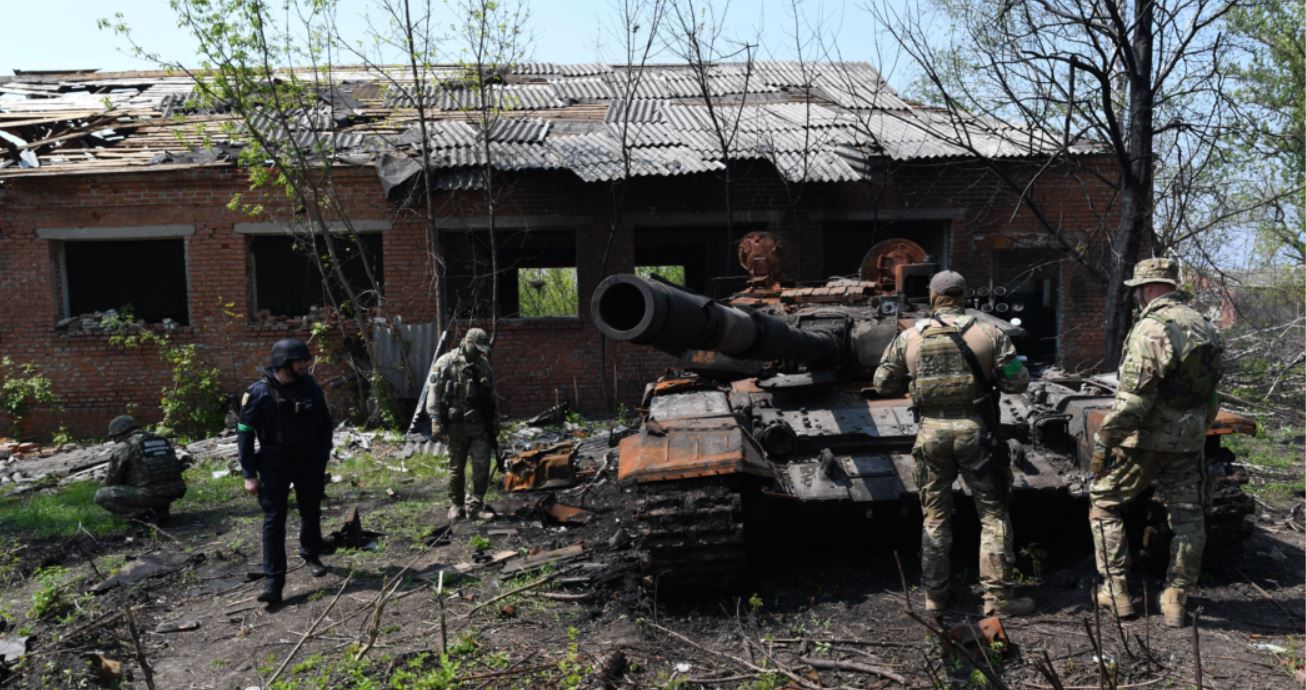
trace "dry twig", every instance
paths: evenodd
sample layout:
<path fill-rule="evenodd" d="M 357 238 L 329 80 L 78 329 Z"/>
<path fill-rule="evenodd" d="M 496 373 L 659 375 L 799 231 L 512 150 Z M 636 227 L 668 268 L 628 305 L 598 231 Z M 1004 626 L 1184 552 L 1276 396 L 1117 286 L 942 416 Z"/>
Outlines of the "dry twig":
<path fill-rule="evenodd" d="M 840 671 L 851 671 L 873 675 L 888 679 L 901 684 L 907 683 L 905 677 L 887 669 L 851 661 L 828 660 L 809 657 L 800 657 L 799 661 L 815 668 Z"/>
<path fill-rule="evenodd" d="M 303 645 L 334 607 L 351 581 L 354 573 L 350 571 L 337 593 L 328 605 L 312 624 L 301 636 L 299 640 L 283 660 L 275 672 L 263 686 L 270 687 L 286 668 Z"/>
<path fill-rule="evenodd" d="M 139 633 L 131 606 L 127 606 L 124 610 L 124 614 L 127 622 L 130 635 L 131 636 L 137 660 L 142 670 L 147 687 L 151 690 L 155 690 L 153 671 L 148 662 L 141 643 Z"/>

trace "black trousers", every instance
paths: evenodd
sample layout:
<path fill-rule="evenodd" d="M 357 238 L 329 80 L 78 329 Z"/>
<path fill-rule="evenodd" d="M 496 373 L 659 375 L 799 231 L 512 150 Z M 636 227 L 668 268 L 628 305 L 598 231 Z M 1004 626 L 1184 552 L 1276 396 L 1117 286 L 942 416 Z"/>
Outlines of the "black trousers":
<path fill-rule="evenodd" d="M 286 523 L 290 488 L 294 487 L 301 524 L 299 540 L 301 555 L 317 556 L 321 549 L 321 504 L 325 488 L 323 463 L 306 459 L 296 463 L 282 463 L 259 469 L 260 485 L 258 499 L 264 513 L 263 528 L 263 573 L 278 586 L 284 586 L 287 563 L 285 544 Z"/>

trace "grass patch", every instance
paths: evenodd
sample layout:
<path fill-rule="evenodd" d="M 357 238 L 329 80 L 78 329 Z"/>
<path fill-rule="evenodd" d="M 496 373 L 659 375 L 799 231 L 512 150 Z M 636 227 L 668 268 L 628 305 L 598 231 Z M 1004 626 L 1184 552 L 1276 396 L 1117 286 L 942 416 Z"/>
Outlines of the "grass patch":
<path fill-rule="evenodd" d="M 1262 425 L 1260 435 L 1254 437 L 1240 434 L 1232 434 L 1223 440 L 1224 446 L 1234 453 L 1237 461 L 1249 466 L 1250 483 L 1245 486 L 1246 490 L 1266 500 L 1288 501 L 1306 491 L 1306 478 L 1303 461 L 1305 450 L 1301 441 L 1303 429 L 1293 426 L 1268 428 Z"/>
<path fill-rule="evenodd" d="M 104 510 L 94 503 L 94 496 L 99 484 L 92 481 L 79 481 L 70 484 L 54 492 L 45 492 L 23 496 L 0 498 L 0 533 L 16 535 L 26 538 L 44 538 L 69 537 L 76 534 L 79 524 L 93 535 L 104 535 L 127 528 L 130 523 Z"/>

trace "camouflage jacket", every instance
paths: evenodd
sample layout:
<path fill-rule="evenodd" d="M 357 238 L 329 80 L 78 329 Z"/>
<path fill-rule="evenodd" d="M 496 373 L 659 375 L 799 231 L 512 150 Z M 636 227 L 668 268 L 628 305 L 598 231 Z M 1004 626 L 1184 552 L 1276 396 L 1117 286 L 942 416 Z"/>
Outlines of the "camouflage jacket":
<path fill-rule="evenodd" d="M 486 431 L 497 432 L 499 412 L 498 395 L 493 373 L 487 359 L 483 357 L 473 362 L 469 361 L 459 348 L 445 354 L 436 360 L 431 372 L 425 410 L 433 421 L 472 435 L 478 435 Z"/>
<path fill-rule="evenodd" d="M 994 326 L 981 322 L 961 309 L 944 307 L 935 313 L 945 324 L 956 326 L 962 333 L 963 338 L 975 353 L 986 376 L 991 381 L 996 374 L 996 385 L 1001 392 L 1018 393 L 1027 389 L 1030 378 L 1029 372 L 1018 358 L 1014 345 L 1006 335 Z M 939 324 L 932 318 L 920 320 L 897 336 L 885 350 L 874 376 L 875 389 L 882 395 L 902 395 L 908 391 L 909 383 L 915 375 L 916 363 L 912 360 L 916 355 L 925 330 Z M 973 380 L 970 370 L 966 367 L 955 375 Z"/>
<path fill-rule="evenodd" d="M 181 463 L 177 458 L 170 442 L 161 437 L 138 429 L 113 448 L 104 482 L 105 486 L 127 485 L 146 491 L 163 495 L 175 495 L 180 488 L 184 492 Z"/>
<path fill-rule="evenodd" d="M 1170 452 L 1192 452 L 1203 448 L 1206 430 L 1218 410 L 1217 386 L 1222 372 L 1223 342 L 1216 327 L 1188 305 L 1181 293 L 1173 292 L 1154 299 L 1145 307 L 1127 337 L 1118 373 L 1119 385 L 1112 407 L 1096 436 L 1097 443 L 1106 446 Z"/>

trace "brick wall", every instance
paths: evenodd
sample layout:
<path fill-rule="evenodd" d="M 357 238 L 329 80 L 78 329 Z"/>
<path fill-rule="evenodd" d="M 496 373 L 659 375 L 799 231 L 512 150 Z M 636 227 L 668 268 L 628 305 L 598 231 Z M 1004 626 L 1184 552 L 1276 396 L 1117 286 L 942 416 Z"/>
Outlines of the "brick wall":
<path fill-rule="evenodd" d="M 43 366 L 62 402 L 62 411 L 34 409 L 24 424 L 27 434 L 47 433 L 62 424 L 76 433 L 101 435 L 109 418 L 128 409 L 146 419 L 158 418 L 157 399 L 170 374 L 153 350 L 116 350 L 102 334 L 71 335 L 57 330 L 62 300 L 56 243 L 36 237 L 40 228 L 95 228 L 169 224 L 194 225 L 194 233 L 185 239 L 189 273 L 190 326 L 178 330 L 176 342 L 197 344 L 206 359 L 224 370 L 225 383 L 234 394 L 251 380 L 273 342 L 284 337 L 308 337 L 302 324 L 256 324 L 249 321 L 252 293 L 247 236 L 235 233 L 234 226 L 252 219 L 226 207 L 233 194 L 243 191 L 246 202 L 278 203 L 274 198 L 251 197 L 243 171 L 211 168 L 181 172 L 10 178 L 0 193 L 0 354 Z M 1055 243 L 1003 182 L 978 166 L 940 163 L 886 166 L 874 172 L 872 183 L 786 186 L 766 163 L 736 164 L 730 202 L 740 226 L 762 227 L 785 236 L 792 255 L 789 277 L 810 280 L 824 277 L 823 224 L 844 214 L 870 228 L 872 210 L 884 215 L 916 214 L 950 224 L 950 265 L 978 284 L 993 272 L 993 253 L 1007 247 L 1048 247 Z M 669 357 L 635 346 L 604 342 L 589 324 L 589 297 L 600 279 L 612 223 L 612 188 L 605 184 L 584 184 L 568 173 L 536 173 L 504 175 L 499 218 L 574 216 L 581 313 L 574 319 L 500 319 L 494 361 L 506 412 L 527 415 L 560 399 L 578 399 L 582 410 L 600 413 L 611 400 L 615 374 L 618 397 L 628 405 L 637 402 L 644 384 L 674 363 Z M 409 323 L 429 321 L 434 315 L 433 265 L 424 219 L 385 200 L 372 169 L 343 169 L 336 174 L 341 197 L 352 218 L 390 221 L 383 237 L 385 292 L 390 311 Z M 726 196 L 717 175 L 632 180 L 622 193 L 623 209 L 607 258 L 607 273 L 632 270 L 634 263 L 633 228 L 723 225 Z M 1071 261 L 1061 262 L 1061 356 L 1068 366 L 1087 366 L 1101 357 L 1102 284 Z M 1068 170 L 1047 172 L 1034 193 L 1071 240 L 1092 242 L 1111 190 L 1098 183 L 1084 184 Z M 444 221 L 485 215 L 482 193 L 444 193 L 436 204 Z M 234 320 L 224 315 L 223 303 L 232 303 L 243 316 Z M 1007 173 L 1017 179 L 1030 171 L 1015 163 Z"/>

